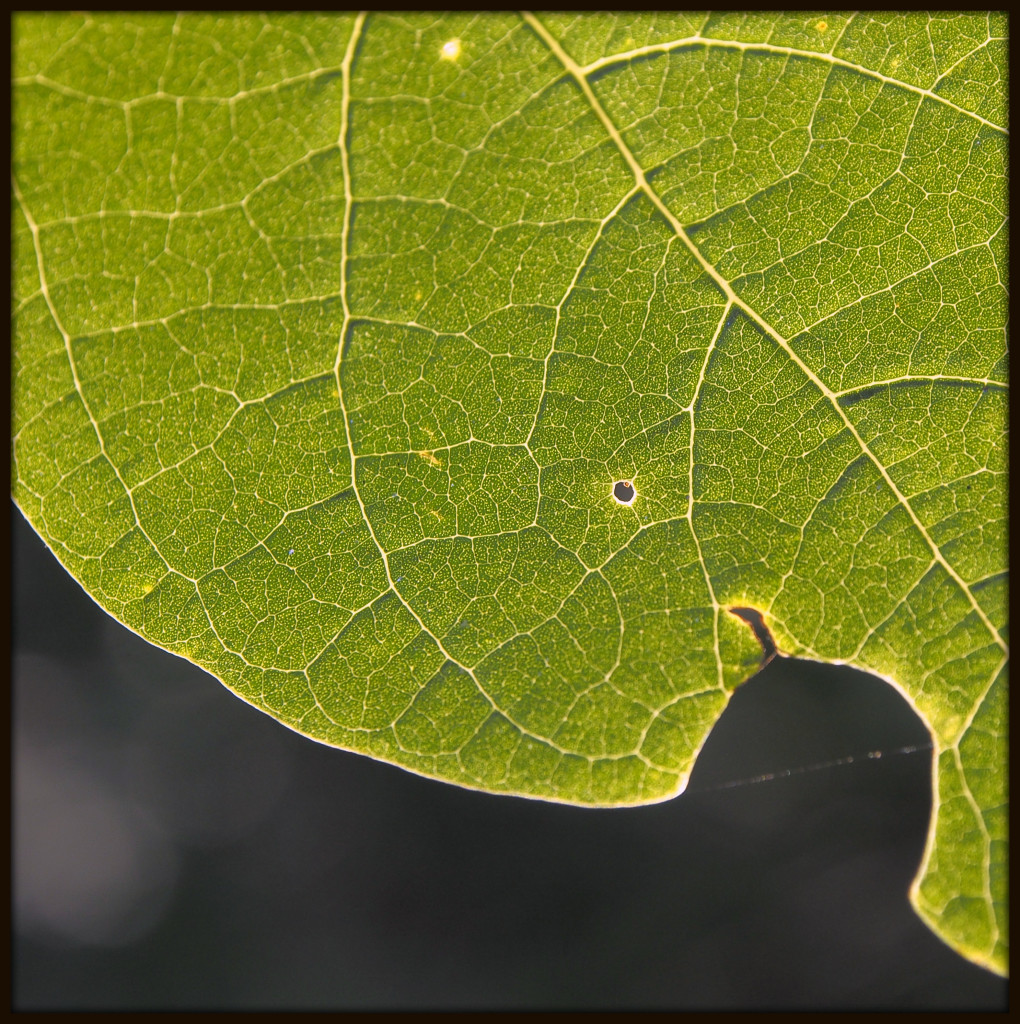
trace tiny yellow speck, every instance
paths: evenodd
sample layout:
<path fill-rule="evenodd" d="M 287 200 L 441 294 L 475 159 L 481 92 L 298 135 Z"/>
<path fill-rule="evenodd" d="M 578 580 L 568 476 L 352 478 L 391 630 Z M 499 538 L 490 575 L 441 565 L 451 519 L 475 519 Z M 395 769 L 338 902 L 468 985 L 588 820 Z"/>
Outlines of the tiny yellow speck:
<path fill-rule="evenodd" d="M 815 27 L 819 33 L 826 33 L 828 26 L 826 21 L 822 20 L 817 23 Z"/>
<path fill-rule="evenodd" d="M 154 587 L 152 584 L 148 584 L 143 587 L 143 594 L 147 595 L 153 591 Z"/>
<path fill-rule="evenodd" d="M 899 65 L 901 63 L 901 59 L 898 57 L 892 59 L 890 63 L 890 69 L 896 69 Z"/>
<path fill-rule="evenodd" d="M 441 51 L 442 58 L 448 60 L 453 61 L 457 59 L 461 51 L 461 43 L 459 39 L 451 39 L 443 44 Z"/>
<path fill-rule="evenodd" d="M 436 519 L 441 521 L 442 519 L 441 515 L 435 510 L 430 510 L 430 514 L 434 516 Z"/>
<path fill-rule="evenodd" d="M 628 36 L 626 40 L 626 45 L 630 47 L 634 46 L 634 41 L 633 37 L 629 36 Z"/>
<path fill-rule="evenodd" d="M 423 294 L 421 290 L 420 289 L 415 292 L 415 299 L 417 300 L 421 300 Z"/>

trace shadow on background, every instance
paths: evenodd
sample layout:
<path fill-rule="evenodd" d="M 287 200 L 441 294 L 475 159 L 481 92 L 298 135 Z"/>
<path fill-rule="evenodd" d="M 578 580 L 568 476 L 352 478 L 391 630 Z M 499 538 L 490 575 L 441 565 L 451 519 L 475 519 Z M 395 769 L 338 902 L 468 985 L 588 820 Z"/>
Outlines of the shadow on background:
<path fill-rule="evenodd" d="M 1007 983 L 951 953 L 913 914 L 905 893 L 921 856 L 930 806 L 930 754 L 923 752 L 799 774 L 773 782 L 716 789 L 722 783 L 866 752 L 928 743 L 925 728 L 891 686 L 863 673 L 777 659 L 739 690 L 703 751 L 686 795 L 654 807 L 595 811 L 464 791 L 306 740 L 246 705 L 201 670 L 151 646 L 110 620 L 60 567 L 14 510 L 14 1005 L 18 1010 L 77 1009 L 807 1008 L 1004 1009 Z"/>

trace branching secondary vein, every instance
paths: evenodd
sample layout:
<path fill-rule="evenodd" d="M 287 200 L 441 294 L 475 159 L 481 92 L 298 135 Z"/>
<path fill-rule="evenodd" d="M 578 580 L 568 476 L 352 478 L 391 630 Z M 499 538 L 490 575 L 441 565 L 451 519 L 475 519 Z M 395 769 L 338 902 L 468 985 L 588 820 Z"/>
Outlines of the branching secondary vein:
<path fill-rule="evenodd" d="M 704 270 L 723 291 L 729 301 L 738 307 L 784 350 L 788 356 L 829 401 L 860 448 L 874 464 L 933 553 L 934 557 L 962 591 L 973 609 L 998 646 L 1005 652 L 1007 648 L 1005 641 L 974 596 L 969 586 L 945 557 L 884 465 L 871 450 L 843 409 L 837 397 L 792 348 L 788 340 L 735 292 L 732 286 L 706 258 L 693 242 L 679 221 L 647 181 L 646 175 L 594 93 L 584 71 L 564 50 L 539 19 L 529 12 L 523 12 L 522 17 L 546 44 L 581 89 L 591 107 L 622 154 L 641 189 L 666 219 Z"/>
<path fill-rule="evenodd" d="M 962 107 L 930 89 L 926 89 L 881 73 L 825 52 L 805 50 L 761 42 L 746 42 L 718 39 L 695 35 L 676 40 L 653 44 L 601 58 L 577 70 L 586 76 L 616 64 L 625 63 L 639 57 L 657 53 L 666 53 L 680 48 L 696 46 L 775 54 L 822 61 L 932 100 L 1004 134 L 1008 134 L 1008 130 L 1003 126 L 990 121 L 973 111 Z"/>

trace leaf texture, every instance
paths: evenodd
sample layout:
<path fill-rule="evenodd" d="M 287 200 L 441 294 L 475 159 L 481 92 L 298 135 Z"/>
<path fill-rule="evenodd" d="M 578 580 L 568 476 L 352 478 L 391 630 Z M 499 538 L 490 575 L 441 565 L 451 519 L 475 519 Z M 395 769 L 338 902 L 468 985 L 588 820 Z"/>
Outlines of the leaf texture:
<path fill-rule="evenodd" d="M 959 951 L 1001 973 L 1006 967 L 1006 576 L 1005 543 L 1006 32 L 1003 14 L 729 15 L 21 15 L 14 20 L 14 496 L 63 564 L 108 612 L 149 640 L 204 667 L 247 701 L 308 736 L 461 785 L 580 804 L 655 802 L 678 793 L 732 690 L 756 670 L 762 651 L 735 607 L 758 609 L 782 653 L 870 669 L 898 688 L 930 727 L 936 748 L 933 826 L 912 898 L 921 916 Z"/>

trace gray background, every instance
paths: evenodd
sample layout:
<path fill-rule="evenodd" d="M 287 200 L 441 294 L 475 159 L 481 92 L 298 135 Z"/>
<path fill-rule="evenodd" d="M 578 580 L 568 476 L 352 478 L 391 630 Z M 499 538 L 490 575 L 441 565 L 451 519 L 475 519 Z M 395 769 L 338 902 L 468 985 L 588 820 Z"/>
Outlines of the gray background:
<path fill-rule="evenodd" d="M 14 1004 L 17 1009 L 876 1008 L 1002 1009 L 1007 983 L 954 955 L 913 915 L 905 893 L 922 851 L 930 803 L 930 754 L 890 752 L 929 739 L 921 724 L 890 686 L 862 673 L 778 660 L 739 690 L 701 755 L 687 794 L 664 804 L 629 810 L 595 811 L 469 792 L 310 742 L 247 706 L 201 670 L 147 644 L 108 618 L 63 570 L 13 509 L 14 829 Z M 713 790 L 719 783 L 876 750 L 887 756 L 756 784 Z"/>

